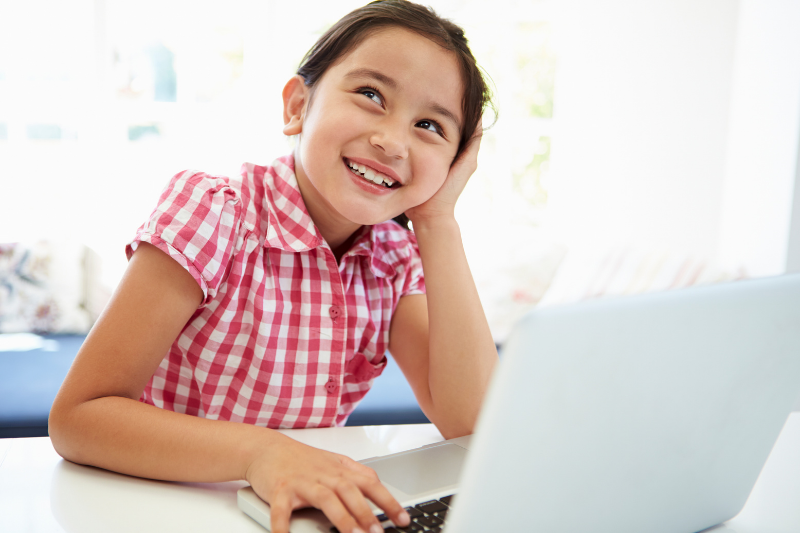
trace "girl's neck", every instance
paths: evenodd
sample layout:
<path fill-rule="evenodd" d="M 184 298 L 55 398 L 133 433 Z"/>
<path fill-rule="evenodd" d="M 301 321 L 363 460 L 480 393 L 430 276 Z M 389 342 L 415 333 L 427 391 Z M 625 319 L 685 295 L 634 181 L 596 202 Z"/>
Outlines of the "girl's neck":
<path fill-rule="evenodd" d="M 308 213 L 324 239 L 334 253 L 338 264 L 343 255 L 349 250 L 362 226 L 346 219 L 340 215 L 309 181 L 295 153 L 295 172 L 299 188 Z"/>

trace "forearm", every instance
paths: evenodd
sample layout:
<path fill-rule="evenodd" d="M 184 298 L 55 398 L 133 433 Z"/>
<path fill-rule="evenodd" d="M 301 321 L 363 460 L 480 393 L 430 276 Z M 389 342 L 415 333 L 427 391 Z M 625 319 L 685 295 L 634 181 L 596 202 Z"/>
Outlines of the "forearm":
<path fill-rule="evenodd" d="M 213 482 L 245 479 L 248 466 L 258 451 L 262 452 L 286 437 L 274 431 L 246 424 L 210 420 L 164 410 L 128 398 L 118 397 L 103 397 L 81 403 L 64 412 L 51 414 L 50 431 L 54 447 L 64 458 L 77 463 L 90 465 L 130 475 L 154 479 L 191 482 Z"/>
<path fill-rule="evenodd" d="M 442 433 L 449 437 L 472 433 L 494 367 L 497 361 L 497 351 L 468 264 L 462 243 L 460 229 L 454 217 L 433 223 L 427 224 L 416 223 L 414 227 L 420 250 L 425 274 L 429 325 L 429 363 L 428 376 L 434 420 Z"/>

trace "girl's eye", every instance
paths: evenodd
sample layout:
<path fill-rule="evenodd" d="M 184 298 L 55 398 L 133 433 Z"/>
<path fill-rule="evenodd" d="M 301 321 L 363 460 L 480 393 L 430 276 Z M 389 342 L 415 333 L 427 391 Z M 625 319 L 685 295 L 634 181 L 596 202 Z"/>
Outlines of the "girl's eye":
<path fill-rule="evenodd" d="M 359 90 L 359 92 L 375 102 L 383 107 L 383 102 L 381 97 L 377 91 L 370 88 L 363 88 Z"/>
<path fill-rule="evenodd" d="M 431 131 L 440 135 L 440 136 L 444 136 L 442 131 L 440 127 L 436 122 L 428 120 L 422 120 L 417 123 L 417 126 L 427 130 Z"/>

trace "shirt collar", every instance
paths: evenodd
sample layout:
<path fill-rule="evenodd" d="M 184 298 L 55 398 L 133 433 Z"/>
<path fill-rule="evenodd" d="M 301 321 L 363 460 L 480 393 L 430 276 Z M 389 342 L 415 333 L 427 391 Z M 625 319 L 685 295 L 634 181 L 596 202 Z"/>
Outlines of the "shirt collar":
<path fill-rule="evenodd" d="M 264 180 L 264 211 L 268 218 L 264 246 L 292 252 L 304 252 L 323 245 L 325 241 L 309 214 L 299 189 L 295 172 L 294 157 L 290 154 L 276 160 L 268 167 L 245 164 L 242 173 L 252 173 L 255 181 Z M 392 221 L 376 225 L 362 227 L 352 245 L 339 262 L 343 266 L 349 257 L 366 256 L 370 258 L 370 268 L 375 277 L 391 277 L 395 275 L 398 264 L 408 255 L 406 230 Z M 396 246 L 402 242 L 403 246 Z"/>
<path fill-rule="evenodd" d="M 370 269 L 375 276 L 381 278 L 394 277 L 398 267 L 408 261 L 410 254 L 409 242 L 416 243 L 414 235 L 408 232 L 393 221 L 388 221 L 383 223 L 362 228 L 361 233 L 356 239 L 350 249 L 343 255 L 342 264 L 346 261 L 349 256 L 369 256 Z"/>
<path fill-rule="evenodd" d="M 324 241 L 308 212 L 299 189 L 294 169 L 294 159 L 292 155 L 287 155 L 276 160 L 268 167 L 245 164 L 252 169 L 254 181 L 263 180 L 264 188 L 263 211 L 266 217 L 266 232 L 263 245 L 287 251 L 298 252 L 307 251 L 321 245 Z"/>

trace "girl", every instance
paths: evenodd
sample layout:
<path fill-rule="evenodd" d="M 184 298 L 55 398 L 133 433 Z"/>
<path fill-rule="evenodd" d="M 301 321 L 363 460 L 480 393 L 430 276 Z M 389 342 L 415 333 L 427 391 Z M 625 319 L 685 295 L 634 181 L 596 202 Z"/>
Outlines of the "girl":
<path fill-rule="evenodd" d="M 401 0 L 384 0 L 359 8 L 339 21 L 317 42 L 283 90 L 285 134 L 299 137 L 293 153 L 265 167 L 245 164 L 239 181 L 190 171 L 175 176 L 128 248 L 129 266 L 112 299 L 82 347 L 52 407 L 49 432 L 57 452 L 70 461 L 153 479 L 204 482 L 245 479 L 272 508 L 272 531 L 286 533 L 293 508 L 319 507 L 342 532 L 382 531 L 365 498 L 380 506 L 396 524 L 408 525 L 408 515 L 384 488 L 373 471 L 345 457 L 305 446 L 271 429 L 341 425 L 382 370 L 389 350 L 411 385 L 424 412 L 447 439 L 472 432 L 497 355 L 464 254 L 453 206 L 477 164 L 481 115 L 490 98 L 461 29 L 420 6 Z M 412 220 L 414 234 L 391 219 Z"/>

